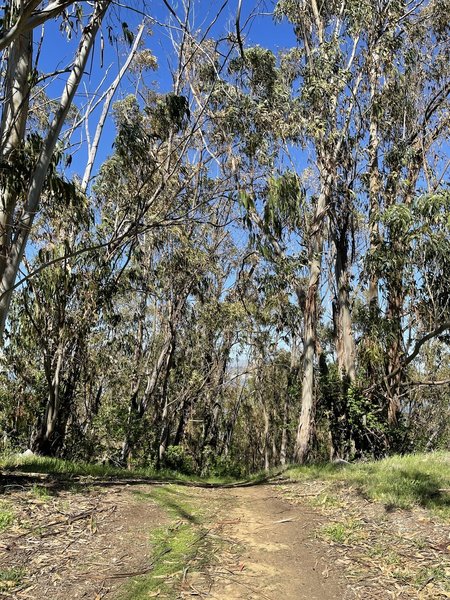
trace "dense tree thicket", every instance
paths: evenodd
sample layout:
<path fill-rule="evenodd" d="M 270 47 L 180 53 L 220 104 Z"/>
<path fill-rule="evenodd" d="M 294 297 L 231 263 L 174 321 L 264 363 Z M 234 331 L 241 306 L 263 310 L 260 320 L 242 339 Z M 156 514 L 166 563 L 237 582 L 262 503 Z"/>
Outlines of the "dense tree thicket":
<path fill-rule="evenodd" d="M 158 64 L 151 50 L 152 3 L 143 12 L 130 2 L 119 8 L 148 13 L 134 32 L 114 2 L 39 2 L 12 0 L 5 5 L 0 34 L 2 101 L 0 137 L 0 313 L 3 335 L 0 380 L 0 425 L 4 452 L 29 448 L 37 454 L 132 465 L 143 464 L 195 472 L 238 473 L 298 461 L 378 457 L 391 453 L 450 446 L 450 206 L 448 140 L 450 125 L 450 6 L 447 1 L 284 0 L 271 4 L 273 15 L 255 13 L 243 20 L 239 8 L 234 31 L 213 37 L 220 19 L 198 29 L 190 1 L 177 10 L 165 1 L 171 44 L 171 89 L 164 94 L 153 81 Z M 47 33 L 40 29 L 50 18 L 76 45 L 70 66 L 50 74 L 41 70 L 39 58 Z M 104 53 L 92 53 L 96 43 L 111 45 L 121 62 L 115 80 L 77 95 L 88 65 L 101 72 Z M 292 46 L 279 50 L 250 44 L 246 38 L 249 23 L 291 31 Z M 108 119 L 113 119 L 116 139 L 107 160 L 96 160 Z M 62 72 L 67 78 L 61 93 L 55 86 Z M 91 134 L 94 110 L 100 111 Z"/>

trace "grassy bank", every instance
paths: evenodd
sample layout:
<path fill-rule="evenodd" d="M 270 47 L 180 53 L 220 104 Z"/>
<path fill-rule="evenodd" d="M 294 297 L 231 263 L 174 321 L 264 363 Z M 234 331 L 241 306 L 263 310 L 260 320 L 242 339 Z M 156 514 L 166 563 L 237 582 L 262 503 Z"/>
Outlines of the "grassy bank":
<path fill-rule="evenodd" d="M 26 473 L 36 473 L 57 475 L 70 477 L 74 476 L 104 478 L 146 478 L 158 481 L 191 482 L 213 483 L 222 484 L 234 482 L 235 478 L 226 476 L 222 477 L 211 476 L 203 478 L 165 469 L 158 470 L 151 467 L 131 469 L 126 469 L 109 465 L 71 461 L 55 458 L 32 456 L 9 455 L 0 457 L 0 470 L 9 471 L 20 471 Z"/>
<path fill-rule="evenodd" d="M 329 464 L 302 466 L 292 466 L 286 471 L 286 475 L 293 480 L 323 480 L 333 482 L 340 486 L 351 486 L 368 499 L 378 501 L 394 508 L 410 508 L 414 506 L 420 506 L 450 513 L 450 452 L 436 452 L 427 454 L 415 454 L 389 457 L 384 460 L 350 464 Z M 157 470 L 149 467 L 130 470 L 107 465 L 67 461 L 59 459 L 33 456 L 25 457 L 15 456 L 0 457 L 0 470 L 9 471 L 19 470 L 26 473 L 43 473 L 70 477 L 81 476 L 99 478 L 145 478 L 163 482 L 228 484 L 237 481 L 231 477 L 210 477 L 202 478 L 167 470 Z M 259 473 L 248 479 L 256 483 L 262 479 L 263 474 Z"/>
<path fill-rule="evenodd" d="M 293 480 L 321 480 L 334 482 L 339 486 L 351 486 L 368 499 L 380 502 L 389 507 L 406 509 L 419 506 L 437 511 L 446 517 L 450 517 L 450 452 L 437 452 L 428 454 L 414 454 L 403 456 L 395 456 L 374 462 L 336 465 L 332 464 L 290 467 L 286 474 Z"/>

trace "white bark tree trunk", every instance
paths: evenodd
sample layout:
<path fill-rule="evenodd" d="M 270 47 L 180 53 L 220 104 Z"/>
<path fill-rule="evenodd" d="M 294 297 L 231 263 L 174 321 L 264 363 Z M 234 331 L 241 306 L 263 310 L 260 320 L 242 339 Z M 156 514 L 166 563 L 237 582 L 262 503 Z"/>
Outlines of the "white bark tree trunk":
<path fill-rule="evenodd" d="M 23 214 L 17 226 L 16 232 L 7 256 L 4 267 L 0 273 L 0 338 L 3 338 L 4 331 L 12 295 L 19 267 L 22 260 L 33 223 L 39 208 L 40 198 L 49 167 L 58 138 L 78 87 L 80 83 L 97 33 L 111 0 L 103 0 L 95 3 L 95 9 L 88 24 L 84 29 L 72 69 L 63 92 L 59 107 L 56 111 L 47 136 L 45 140 L 30 181 L 27 197 Z"/>
<path fill-rule="evenodd" d="M 24 141 L 29 105 L 30 79 L 32 64 L 32 31 L 19 35 L 8 50 L 1 124 L 0 129 L 0 154 L 3 162 L 8 163 L 12 173 L 15 152 L 19 150 Z M 12 234 L 15 207 L 17 203 L 17 191 L 14 191 L 13 186 L 6 175 L 0 186 L 0 273 L 4 271 Z M 15 19 L 22 9 L 23 0 L 14 0 L 11 7 L 10 22 Z"/>
<path fill-rule="evenodd" d="M 304 463 L 309 455 L 314 426 L 315 408 L 314 379 L 314 362 L 317 333 L 317 295 L 320 281 L 324 236 L 324 215 L 327 202 L 328 192 L 325 187 L 319 195 L 312 228 L 309 253 L 309 267 L 310 273 L 307 290 L 304 314 L 304 341 L 302 392 L 302 403 L 296 441 L 295 458 L 300 463 Z"/>

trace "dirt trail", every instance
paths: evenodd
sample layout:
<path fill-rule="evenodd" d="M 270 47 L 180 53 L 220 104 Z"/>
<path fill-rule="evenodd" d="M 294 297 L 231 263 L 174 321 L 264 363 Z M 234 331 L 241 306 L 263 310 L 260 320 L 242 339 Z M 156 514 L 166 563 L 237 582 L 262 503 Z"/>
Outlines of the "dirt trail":
<path fill-rule="evenodd" d="M 87 481 L 75 483 L 50 477 L 6 475 L 0 478 L 0 511 L 6 524 L 0 534 L 0 600 L 117 600 L 125 587 L 132 592 L 124 595 L 131 600 L 140 575 L 147 575 L 154 591 L 145 589 L 138 598 L 185 599 L 194 597 L 217 600 L 341 600 L 393 598 L 404 600 L 439 600 L 450 597 L 450 529 L 438 516 L 423 509 L 397 510 L 369 501 L 350 488 L 332 487 L 331 482 L 317 481 L 270 484 L 228 489 L 208 489 L 167 485 L 161 487 L 145 483 Z M 151 535 L 157 528 L 167 533 L 163 554 L 150 545 Z M 177 551 L 174 537 L 187 529 L 190 536 Z"/>
<path fill-rule="evenodd" d="M 314 538 L 314 529 L 319 525 L 319 517 L 312 509 L 291 505 L 279 498 L 273 486 L 262 485 L 254 487 L 215 491 L 228 509 L 223 532 L 225 540 L 224 558 L 226 564 L 218 567 L 209 597 L 222 600 L 340 600 L 348 597 L 345 582 L 327 563 L 323 555 L 323 546 Z"/>
<path fill-rule="evenodd" d="M 0 574 L 17 570 L 23 575 L 17 588 L 0 585 L 0 599 L 32 600 L 113 599 L 121 596 L 121 586 L 138 574 L 151 573 L 154 559 L 149 542 L 151 531 L 163 524 L 175 528 L 187 519 L 193 527 L 198 527 L 200 543 L 198 555 L 186 565 L 182 580 L 170 577 L 171 594 L 157 593 L 158 598 L 189 598 L 194 596 L 218 600 L 341 600 L 347 597 L 345 580 L 327 564 L 322 543 L 315 538 L 314 531 L 320 524 L 321 517 L 310 508 L 291 504 L 280 497 L 280 489 L 275 485 L 262 485 L 245 488 L 220 489 L 178 488 L 169 485 L 172 512 L 159 507 L 153 497 L 157 488 L 151 485 L 101 487 L 95 485 L 81 490 L 47 488 L 53 495 L 36 498 L 36 487 L 8 485 L 2 491 L 1 497 L 8 500 L 16 515 L 15 525 L 0 536 Z M 188 501 L 201 517 L 198 524 L 184 515 L 183 504 Z M 172 554 L 165 559 L 170 563 Z"/>

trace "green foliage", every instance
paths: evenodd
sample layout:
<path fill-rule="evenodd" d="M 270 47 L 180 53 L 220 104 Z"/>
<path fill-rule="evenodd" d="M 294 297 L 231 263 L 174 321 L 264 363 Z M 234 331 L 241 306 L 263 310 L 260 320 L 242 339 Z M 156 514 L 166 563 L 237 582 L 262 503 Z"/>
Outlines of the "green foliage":
<path fill-rule="evenodd" d="M 163 467 L 172 471 L 173 471 L 188 475 L 192 475 L 195 471 L 194 460 L 182 446 L 168 446 L 163 459 Z"/>
<path fill-rule="evenodd" d="M 276 239 L 281 239 L 283 229 L 288 223 L 288 227 L 294 229 L 300 225 L 301 215 L 301 206 L 304 199 L 304 193 L 301 189 L 298 176 L 291 171 L 287 171 L 278 177 L 270 177 L 268 181 L 266 198 L 264 208 L 264 223 L 265 233 L 274 235 Z"/>
<path fill-rule="evenodd" d="M 204 463 L 206 472 L 208 473 L 208 477 L 223 479 L 223 478 L 242 479 L 247 475 L 244 465 L 239 461 L 229 456 L 223 456 L 210 453 L 207 453 Z"/>
<path fill-rule="evenodd" d="M 274 90 L 278 77 L 276 66 L 276 58 L 272 51 L 257 46 L 244 50 L 244 56 L 235 58 L 230 61 L 228 69 L 230 74 L 238 73 L 243 74 L 252 94 L 262 101 L 269 100 L 272 98 Z"/>
<path fill-rule="evenodd" d="M 25 575 L 25 570 L 20 568 L 11 568 L 9 569 L 0 569 L 0 592 L 9 593 L 21 583 Z"/>
<path fill-rule="evenodd" d="M 178 133 L 182 131 L 187 125 L 190 119 L 190 111 L 188 99 L 185 96 L 169 93 L 164 96 L 155 99 L 153 104 L 147 106 L 145 110 L 150 116 L 150 125 L 152 136 L 160 139 L 164 141 L 167 140 L 171 132 Z"/>
<path fill-rule="evenodd" d="M 335 451 L 340 458 L 350 459 L 366 457 L 379 458 L 385 451 L 387 429 L 384 402 L 374 394 L 369 395 L 364 393 L 363 381 L 359 381 L 352 384 L 339 372 L 336 364 L 326 365 L 322 362 L 320 384 L 321 400 L 318 409 L 325 410 L 327 417 Z"/>
<path fill-rule="evenodd" d="M 343 545 L 350 544 L 357 538 L 363 522 L 350 519 L 344 521 L 323 526 L 320 531 L 322 536 L 336 544 L 341 544 Z"/>

